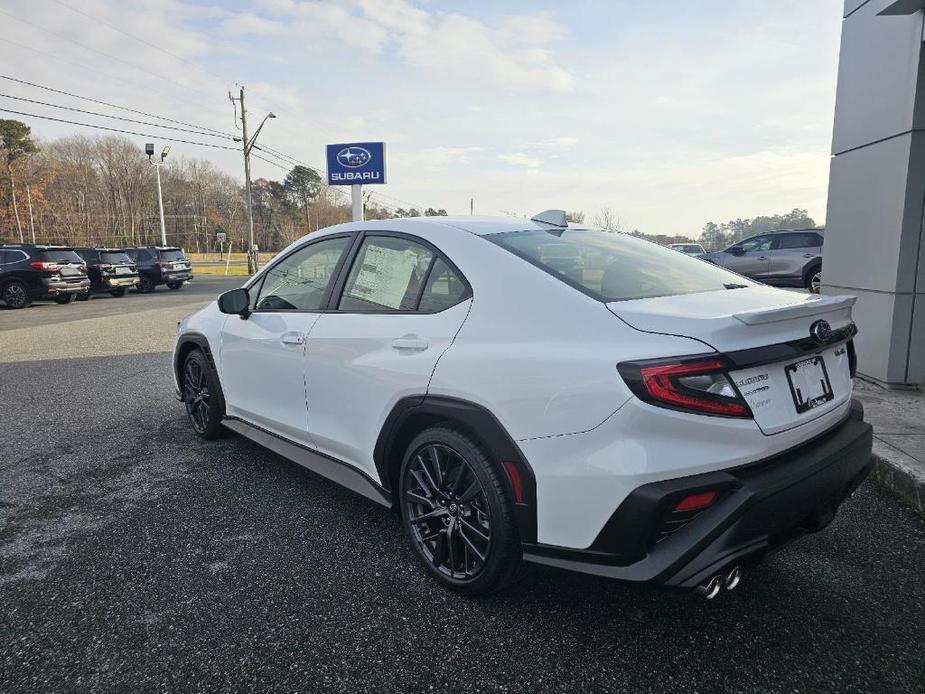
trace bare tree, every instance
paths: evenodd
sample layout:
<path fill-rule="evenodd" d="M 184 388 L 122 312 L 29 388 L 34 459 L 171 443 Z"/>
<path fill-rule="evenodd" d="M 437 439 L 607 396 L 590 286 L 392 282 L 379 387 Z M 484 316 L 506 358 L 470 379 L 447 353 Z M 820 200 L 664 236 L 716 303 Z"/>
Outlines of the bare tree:
<path fill-rule="evenodd" d="M 610 207 L 603 207 L 598 215 L 593 218 L 593 224 L 603 230 L 621 233 L 625 231 L 622 219 L 616 215 Z"/>

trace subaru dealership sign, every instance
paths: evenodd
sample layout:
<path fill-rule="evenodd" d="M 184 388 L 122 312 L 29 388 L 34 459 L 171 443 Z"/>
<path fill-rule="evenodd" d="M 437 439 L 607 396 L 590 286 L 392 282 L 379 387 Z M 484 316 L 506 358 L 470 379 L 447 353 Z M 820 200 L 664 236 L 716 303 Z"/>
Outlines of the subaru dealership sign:
<path fill-rule="evenodd" d="M 326 150 L 327 156 L 328 185 L 381 184 L 386 183 L 385 153 L 385 144 L 381 142 L 364 142 L 345 144 L 328 144 Z"/>

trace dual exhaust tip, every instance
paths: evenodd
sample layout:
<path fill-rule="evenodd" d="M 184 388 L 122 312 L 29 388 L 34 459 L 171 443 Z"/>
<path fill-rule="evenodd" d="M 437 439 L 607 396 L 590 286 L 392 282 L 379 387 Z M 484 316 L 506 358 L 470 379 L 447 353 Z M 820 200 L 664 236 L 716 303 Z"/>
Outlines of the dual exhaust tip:
<path fill-rule="evenodd" d="M 722 590 L 732 591 L 740 584 L 742 577 L 742 571 L 740 566 L 735 566 L 724 574 L 716 574 L 695 589 L 696 593 L 708 600 L 712 600 L 717 597 Z"/>

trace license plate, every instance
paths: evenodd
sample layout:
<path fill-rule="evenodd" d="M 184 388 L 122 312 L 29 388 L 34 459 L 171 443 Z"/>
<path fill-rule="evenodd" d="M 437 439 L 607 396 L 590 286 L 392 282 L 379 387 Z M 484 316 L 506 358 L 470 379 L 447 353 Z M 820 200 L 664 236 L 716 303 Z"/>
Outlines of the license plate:
<path fill-rule="evenodd" d="M 83 273 L 77 268 L 66 265 L 60 267 L 60 274 L 63 276 L 75 276 Z"/>
<path fill-rule="evenodd" d="M 828 374 L 822 356 L 815 356 L 786 366 L 785 371 L 797 413 L 802 413 L 831 401 L 834 397 Z"/>
<path fill-rule="evenodd" d="M 131 270 L 130 268 L 122 267 L 117 267 L 115 270 L 115 274 L 118 275 L 126 275 L 131 274 Z"/>

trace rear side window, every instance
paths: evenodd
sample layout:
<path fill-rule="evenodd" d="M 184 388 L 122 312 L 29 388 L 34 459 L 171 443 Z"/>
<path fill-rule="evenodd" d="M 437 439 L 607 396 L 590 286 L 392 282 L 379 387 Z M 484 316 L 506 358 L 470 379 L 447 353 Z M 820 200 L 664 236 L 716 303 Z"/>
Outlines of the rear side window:
<path fill-rule="evenodd" d="M 416 242 L 398 237 L 372 237 L 366 238 L 351 268 L 338 308 L 345 311 L 416 311 L 422 288 L 430 270 L 434 255 L 429 249 Z"/>
<path fill-rule="evenodd" d="M 438 258 L 434 263 L 422 293 L 418 309 L 422 312 L 439 312 L 451 307 L 463 300 L 468 295 L 468 288 L 464 281 L 452 270 L 446 262 Z"/>
<path fill-rule="evenodd" d="M 289 255 L 267 270 L 264 274 L 255 306 L 256 310 L 289 310 L 312 311 L 320 309 L 328 286 L 343 254 L 353 240 L 348 237 L 338 237 L 314 243 L 300 249 Z"/>
<path fill-rule="evenodd" d="M 821 237 L 814 233 L 794 233 L 790 234 L 780 235 L 778 249 L 782 250 L 798 248 L 807 248 L 821 246 Z"/>
<path fill-rule="evenodd" d="M 112 264 L 129 263 L 132 261 L 127 254 L 123 252 L 102 252 L 100 255 L 100 262 Z"/>
<path fill-rule="evenodd" d="M 41 260 L 57 262 L 63 263 L 68 262 L 77 263 L 79 264 L 84 262 L 82 258 L 73 250 L 65 250 L 47 249 L 41 252 Z"/>
<path fill-rule="evenodd" d="M 5 265 L 9 265 L 21 262 L 28 259 L 28 255 L 24 252 L 19 250 L 0 250 L 0 264 Z"/>
<path fill-rule="evenodd" d="M 714 265 L 665 247 L 623 234 L 591 230 L 566 230 L 547 231 L 536 230 L 495 234 L 488 238 L 542 269 L 600 300 L 615 301 L 638 299 L 726 289 L 726 285 L 753 285 L 751 281 Z"/>

